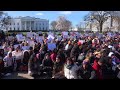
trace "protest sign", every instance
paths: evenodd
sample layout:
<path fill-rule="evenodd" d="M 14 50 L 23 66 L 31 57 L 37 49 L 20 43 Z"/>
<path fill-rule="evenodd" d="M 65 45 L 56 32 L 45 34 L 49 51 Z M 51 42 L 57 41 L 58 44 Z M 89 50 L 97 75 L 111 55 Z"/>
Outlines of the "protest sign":
<path fill-rule="evenodd" d="M 64 36 L 68 36 L 68 32 L 62 32 L 63 37 Z"/>
<path fill-rule="evenodd" d="M 34 38 L 34 36 L 36 36 L 39 35 L 34 32 L 27 32 L 27 37 Z"/>
<path fill-rule="evenodd" d="M 57 37 L 58 41 L 59 41 L 63 38 L 60 36 Z"/>
<path fill-rule="evenodd" d="M 19 35 L 16 35 L 18 41 L 24 41 L 25 39 L 25 37 L 21 34 L 17 34 Z"/>
<path fill-rule="evenodd" d="M 15 50 L 19 45 L 20 44 L 15 44 L 17 45 L 14 45 Z"/>
<path fill-rule="evenodd" d="M 31 40 L 29 43 L 29 44 L 32 48 L 33 46 L 34 48 L 35 42 Z"/>
<path fill-rule="evenodd" d="M 49 41 L 53 40 L 55 37 L 51 35 L 50 35 L 47 37 L 48 41 Z"/>
<path fill-rule="evenodd" d="M 48 50 L 52 50 L 52 51 L 56 48 L 56 44 L 54 43 L 48 43 Z"/>
<path fill-rule="evenodd" d="M 43 39 L 44 40 L 42 36 L 37 36 L 36 39 L 37 42 L 43 43 Z"/>
<path fill-rule="evenodd" d="M 107 36 L 112 37 L 112 35 L 109 31 L 107 34 Z"/>
<path fill-rule="evenodd" d="M 30 46 L 22 46 L 22 49 L 25 50 L 29 50 Z"/>

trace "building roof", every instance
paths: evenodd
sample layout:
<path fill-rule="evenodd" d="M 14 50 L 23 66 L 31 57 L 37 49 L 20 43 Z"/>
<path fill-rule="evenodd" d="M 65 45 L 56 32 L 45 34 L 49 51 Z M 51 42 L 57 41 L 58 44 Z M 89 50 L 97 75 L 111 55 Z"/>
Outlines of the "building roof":
<path fill-rule="evenodd" d="M 29 16 L 24 16 L 26 17 L 18 16 L 20 17 L 11 18 L 14 19 L 29 19 L 40 20 L 44 21 L 48 21 L 50 20 L 38 18 Z"/>

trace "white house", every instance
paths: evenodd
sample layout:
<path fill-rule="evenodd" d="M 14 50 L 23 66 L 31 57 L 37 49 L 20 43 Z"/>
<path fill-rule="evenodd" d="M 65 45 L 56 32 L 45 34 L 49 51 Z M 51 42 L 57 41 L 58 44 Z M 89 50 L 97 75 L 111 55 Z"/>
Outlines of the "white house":
<path fill-rule="evenodd" d="M 28 16 L 24 17 L 13 18 L 10 20 L 10 24 L 8 28 L 8 30 L 49 30 L 49 20 L 37 18 Z"/>

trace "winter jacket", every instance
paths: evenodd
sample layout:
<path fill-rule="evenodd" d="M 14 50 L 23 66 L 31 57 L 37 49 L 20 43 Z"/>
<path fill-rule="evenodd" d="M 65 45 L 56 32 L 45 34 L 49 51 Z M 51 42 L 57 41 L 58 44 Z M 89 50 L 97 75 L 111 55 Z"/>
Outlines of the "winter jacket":
<path fill-rule="evenodd" d="M 55 62 L 57 54 L 53 53 L 53 55 L 52 53 L 50 57 L 53 62 Z"/>
<path fill-rule="evenodd" d="M 80 79 L 95 79 L 96 78 L 96 74 L 92 67 L 89 65 L 87 69 L 85 70 L 81 64 L 79 71 L 78 69 L 78 75 Z"/>
<path fill-rule="evenodd" d="M 45 67 L 53 67 L 53 63 L 52 60 L 48 59 L 44 59 L 42 63 L 42 66 Z"/>
<path fill-rule="evenodd" d="M 92 67 L 94 67 L 92 68 L 96 71 L 96 75 L 97 79 L 103 79 L 102 71 L 101 66 L 98 65 L 97 60 L 95 60 Z"/>
<path fill-rule="evenodd" d="M 80 68 L 75 64 L 74 64 L 71 69 L 68 69 L 65 64 L 64 69 L 64 74 L 67 79 L 78 79 L 77 74 L 77 70 Z"/>
<path fill-rule="evenodd" d="M 58 72 L 62 71 L 63 67 L 63 64 L 60 62 L 55 62 L 53 68 L 53 74 L 60 73 Z"/>
<path fill-rule="evenodd" d="M 70 57 L 75 57 L 76 55 L 76 59 L 78 57 L 79 53 L 80 49 L 79 51 L 79 46 L 77 45 L 73 47 L 70 54 Z"/>
<path fill-rule="evenodd" d="M 40 64 L 38 60 L 36 58 L 35 54 L 31 55 L 31 56 L 28 63 L 28 70 L 34 73 L 36 73 L 38 68 L 39 68 Z"/>

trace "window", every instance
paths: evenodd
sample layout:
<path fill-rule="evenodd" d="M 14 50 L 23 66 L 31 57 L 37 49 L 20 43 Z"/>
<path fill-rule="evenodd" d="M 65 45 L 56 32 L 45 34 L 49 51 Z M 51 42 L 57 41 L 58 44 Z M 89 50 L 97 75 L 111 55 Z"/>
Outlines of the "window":
<path fill-rule="evenodd" d="M 11 26 L 10 29 L 11 31 Z"/>
<path fill-rule="evenodd" d="M 15 28 L 14 29 L 15 31 Z"/>
<path fill-rule="evenodd" d="M 44 26 L 43 29 L 44 31 Z"/>
<path fill-rule="evenodd" d="M 19 31 L 19 26 L 18 29 Z"/>
<path fill-rule="evenodd" d="M 17 23 L 18 25 L 20 24 L 18 23 Z"/>
<path fill-rule="evenodd" d="M 44 22 L 43 25 L 44 27 Z"/>
<path fill-rule="evenodd" d="M 15 23 L 14 24 L 15 26 Z"/>

